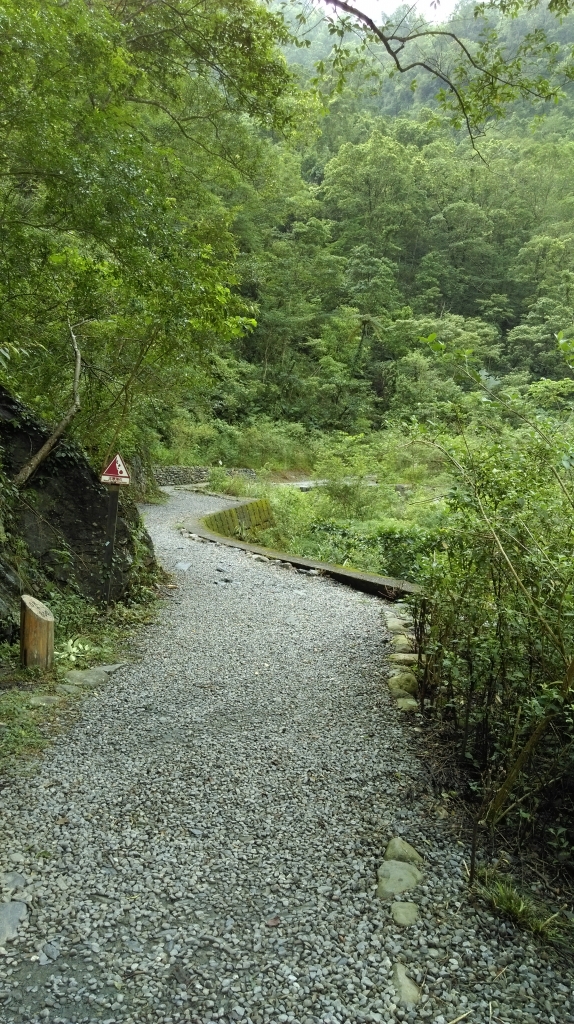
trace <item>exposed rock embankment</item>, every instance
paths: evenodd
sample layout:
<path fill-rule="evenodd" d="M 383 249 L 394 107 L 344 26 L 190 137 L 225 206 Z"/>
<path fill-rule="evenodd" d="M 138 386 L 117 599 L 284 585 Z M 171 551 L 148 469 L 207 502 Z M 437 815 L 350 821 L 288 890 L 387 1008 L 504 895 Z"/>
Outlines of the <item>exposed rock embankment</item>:
<path fill-rule="evenodd" d="M 4 389 L 0 387 L 0 467 L 4 476 L 3 499 L 0 510 L 3 520 L 0 529 L 0 638 L 10 638 L 17 621 L 19 596 L 24 590 L 44 600 L 49 589 L 67 589 L 91 600 L 98 598 L 102 582 L 102 561 L 107 517 L 108 495 L 81 449 L 70 440 L 62 440 L 20 493 L 10 491 L 9 482 L 35 451 L 39 449 L 49 435 L 49 428 L 35 417 L 33 413 Z M 152 543 L 140 520 L 136 506 L 123 492 L 117 528 L 112 596 L 115 601 L 127 593 L 138 567 L 151 567 L 154 561 Z"/>

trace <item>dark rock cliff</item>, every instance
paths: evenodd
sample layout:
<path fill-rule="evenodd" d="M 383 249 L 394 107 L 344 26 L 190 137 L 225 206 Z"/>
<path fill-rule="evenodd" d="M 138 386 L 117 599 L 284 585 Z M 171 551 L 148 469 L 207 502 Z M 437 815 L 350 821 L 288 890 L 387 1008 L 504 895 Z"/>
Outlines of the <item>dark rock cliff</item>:
<path fill-rule="evenodd" d="M 0 624 L 0 639 L 13 638 L 18 617 L 19 597 L 25 590 L 42 600 L 50 588 L 69 589 L 89 600 L 98 601 L 102 586 L 102 564 L 107 515 L 108 493 L 79 447 L 63 438 L 19 494 L 12 491 L 9 482 L 33 453 L 38 450 L 49 435 L 49 429 L 24 405 L 0 386 L 0 485 L 4 493 L 0 497 Z M 154 559 L 152 543 L 128 494 L 122 491 L 116 537 L 112 599 L 117 600 L 128 595 L 135 573 L 154 568 Z"/>

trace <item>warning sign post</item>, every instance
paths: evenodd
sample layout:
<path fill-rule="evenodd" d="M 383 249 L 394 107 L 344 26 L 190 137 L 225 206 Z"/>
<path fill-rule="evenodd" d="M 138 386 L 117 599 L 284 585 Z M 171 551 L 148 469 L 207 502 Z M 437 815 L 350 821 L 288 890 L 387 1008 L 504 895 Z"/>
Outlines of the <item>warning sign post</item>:
<path fill-rule="evenodd" d="M 121 485 L 130 485 L 130 477 L 125 465 L 120 455 L 118 453 L 104 471 L 101 477 L 102 484 Z"/>
<path fill-rule="evenodd" d="M 101 482 L 107 485 L 109 493 L 108 513 L 104 551 L 104 587 L 106 599 L 106 606 L 109 606 L 113 572 L 113 559 L 119 500 L 119 486 L 130 485 L 130 476 L 121 456 L 117 454 L 101 475 Z"/>

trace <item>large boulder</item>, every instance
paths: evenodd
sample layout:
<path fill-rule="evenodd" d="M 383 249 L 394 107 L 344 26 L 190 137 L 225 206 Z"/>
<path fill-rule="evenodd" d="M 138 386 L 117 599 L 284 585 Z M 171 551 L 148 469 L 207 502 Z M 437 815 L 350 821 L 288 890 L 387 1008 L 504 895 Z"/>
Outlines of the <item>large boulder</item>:
<path fill-rule="evenodd" d="M 393 982 L 397 1000 L 401 1006 L 412 1007 L 419 1003 L 421 1000 L 420 990 L 414 981 L 408 976 L 406 966 L 398 961 L 393 967 Z"/>
<path fill-rule="evenodd" d="M 396 671 L 395 669 L 390 676 L 388 684 L 391 692 L 398 689 L 404 691 L 409 695 L 413 696 L 418 693 L 418 685 L 417 680 L 412 672 L 402 670 Z"/>
<path fill-rule="evenodd" d="M 391 860 L 406 863 L 417 866 L 422 866 L 424 862 L 423 858 L 414 847 L 400 837 L 393 837 L 387 845 L 384 856 L 385 861 Z"/>
<path fill-rule="evenodd" d="M 419 918 L 419 912 L 417 904 L 413 902 L 399 902 L 395 901 L 391 906 L 391 913 L 394 923 L 402 927 L 407 927 L 416 923 Z"/>

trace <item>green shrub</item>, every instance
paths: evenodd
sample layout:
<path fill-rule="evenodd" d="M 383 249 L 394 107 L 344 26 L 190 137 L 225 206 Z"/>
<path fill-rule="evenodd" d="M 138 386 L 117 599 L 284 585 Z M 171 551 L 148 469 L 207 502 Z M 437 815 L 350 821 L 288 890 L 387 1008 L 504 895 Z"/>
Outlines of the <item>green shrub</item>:
<path fill-rule="evenodd" d="M 419 579 L 425 595 L 417 604 L 417 631 L 427 660 L 421 682 L 423 707 L 438 720 L 454 742 L 478 799 L 477 819 L 492 828 L 506 826 L 519 836 L 536 833 L 543 842 L 551 838 L 550 828 L 561 827 L 562 860 L 574 863 L 574 538 L 572 527 L 574 496 L 569 427 L 541 423 L 541 419 L 511 434 L 451 440 L 439 445 L 457 480 L 448 500 L 448 517 L 440 532 L 440 543 L 418 561 Z"/>
<path fill-rule="evenodd" d="M 331 557 L 325 560 L 414 582 L 420 578 L 420 559 L 433 549 L 438 540 L 438 533 L 420 527 L 414 523 L 402 522 L 391 519 L 375 522 L 370 529 L 362 529 L 353 523 L 322 522 L 313 525 L 310 532 L 312 537 L 317 538 L 319 548 L 325 553 L 329 547 Z"/>
<path fill-rule="evenodd" d="M 205 423 L 196 422 L 186 410 L 181 410 L 171 426 L 171 442 L 169 446 L 157 446 L 154 455 L 157 462 L 164 464 L 222 466 L 272 470 L 295 469 L 309 470 L 313 463 L 316 438 L 298 423 L 273 422 L 265 417 L 240 426 L 216 420 Z"/>

